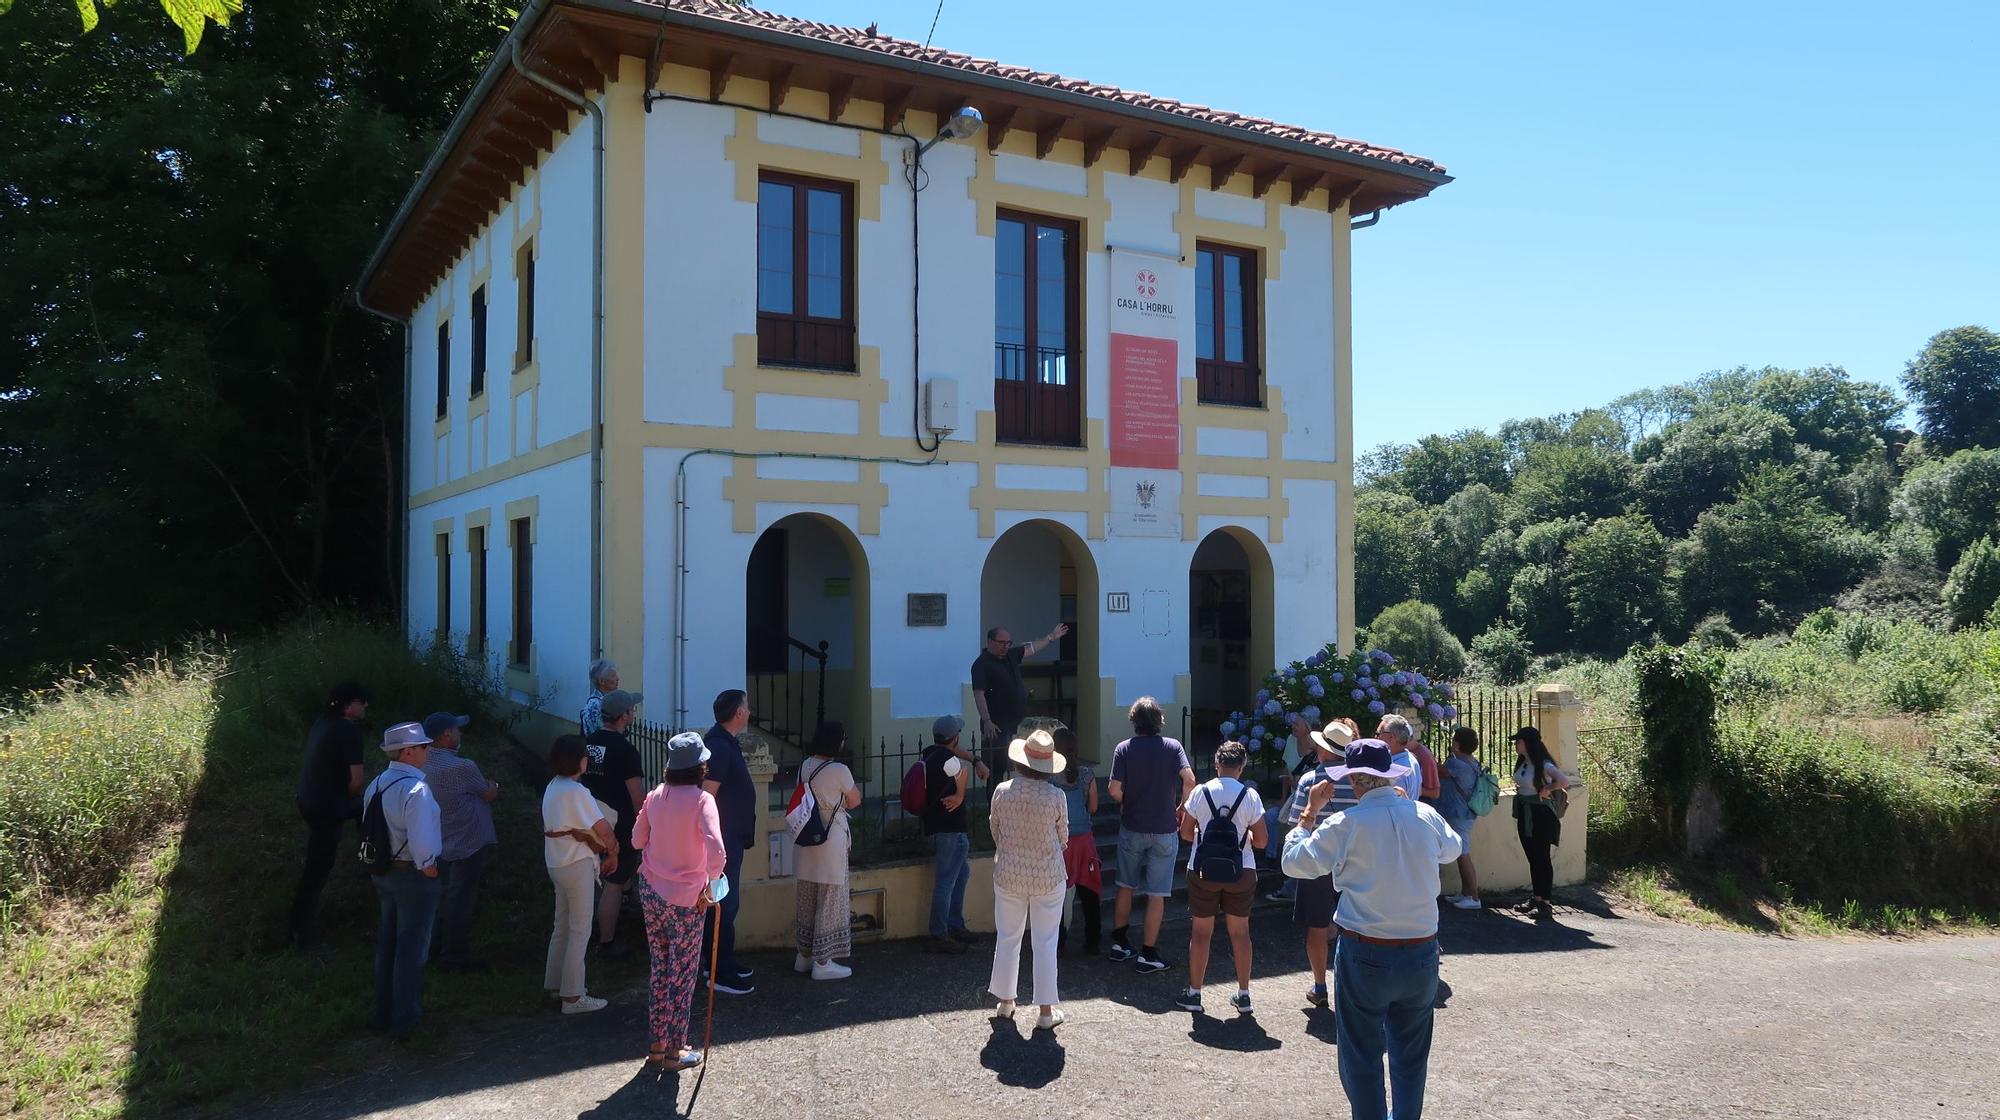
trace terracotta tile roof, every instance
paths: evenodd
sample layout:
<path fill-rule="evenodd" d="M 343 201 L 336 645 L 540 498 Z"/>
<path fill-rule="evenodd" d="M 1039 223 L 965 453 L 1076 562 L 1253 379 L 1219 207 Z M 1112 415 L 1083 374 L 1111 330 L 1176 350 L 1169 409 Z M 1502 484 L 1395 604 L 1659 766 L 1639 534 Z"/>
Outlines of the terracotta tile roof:
<path fill-rule="evenodd" d="M 864 30 L 796 18 L 753 8 L 707 0 L 638 0 L 646 4 L 844 46 L 1097 98 L 1123 105 L 1173 114 L 1270 138 L 1307 144 L 1425 172 L 1444 174 L 1444 167 L 1431 160 L 1327 133 L 1036 70 L 978 58 L 883 35 L 871 29 Z"/>

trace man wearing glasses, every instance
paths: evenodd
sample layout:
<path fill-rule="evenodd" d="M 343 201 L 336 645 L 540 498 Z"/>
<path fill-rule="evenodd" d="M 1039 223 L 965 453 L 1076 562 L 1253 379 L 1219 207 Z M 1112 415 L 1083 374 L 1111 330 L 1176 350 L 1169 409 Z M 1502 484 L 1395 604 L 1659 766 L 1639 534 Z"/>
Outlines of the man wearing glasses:
<path fill-rule="evenodd" d="M 1021 645 L 1014 644 L 1008 628 L 995 626 L 987 630 L 985 647 L 971 667 L 971 685 L 990 762 L 997 760 L 997 752 L 1006 750 L 1026 713 L 1028 697 L 1021 670 L 1023 660 L 1063 637 L 1070 630 L 1066 624 L 1060 623 L 1044 637 Z"/>

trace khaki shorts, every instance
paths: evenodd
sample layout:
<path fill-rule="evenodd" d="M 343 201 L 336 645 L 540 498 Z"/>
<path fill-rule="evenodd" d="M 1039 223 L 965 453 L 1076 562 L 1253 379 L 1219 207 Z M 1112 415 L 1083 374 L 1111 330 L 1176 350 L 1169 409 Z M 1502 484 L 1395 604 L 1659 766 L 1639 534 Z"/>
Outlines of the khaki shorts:
<path fill-rule="evenodd" d="M 1249 917 L 1257 885 L 1255 869 L 1244 868 L 1236 880 L 1229 883 L 1209 883 L 1196 872 L 1190 872 L 1187 881 L 1188 897 L 1191 915 L 1196 918 L 1214 918 L 1219 912 L 1230 917 Z"/>

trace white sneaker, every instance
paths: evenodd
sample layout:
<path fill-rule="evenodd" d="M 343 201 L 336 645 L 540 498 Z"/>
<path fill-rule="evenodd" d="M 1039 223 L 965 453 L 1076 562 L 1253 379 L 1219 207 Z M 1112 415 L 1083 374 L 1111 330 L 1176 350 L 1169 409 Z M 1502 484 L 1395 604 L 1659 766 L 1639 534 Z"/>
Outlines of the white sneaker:
<path fill-rule="evenodd" d="M 1477 910 L 1482 909 L 1482 902 L 1475 896 L 1462 896 L 1452 900 L 1452 905 L 1456 908 L 1464 910 Z"/>
<path fill-rule="evenodd" d="M 562 1013 L 566 1015 L 580 1014 L 598 1011 L 606 1007 L 608 1003 L 606 999 L 590 996 L 586 994 L 581 996 L 573 1002 L 565 1002 L 562 1006 Z"/>
<path fill-rule="evenodd" d="M 1441 901 L 1456 906 L 1463 896 L 1459 893 L 1452 893 L 1441 895 Z"/>
<path fill-rule="evenodd" d="M 814 962 L 811 966 L 810 972 L 812 980 L 835 980 L 846 979 L 852 975 L 852 969 L 833 961 L 826 962 Z"/>
<path fill-rule="evenodd" d="M 1050 1030 L 1064 1022 L 1066 1017 L 1061 1007 L 1055 1007 L 1050 1012 L 1038 1016 L 1036 1030 Z"/>
<path fill-rule="evenodd" d="M 793 966 L 794 973 L 804 974 L 810 972 L 813 966 L 813 962 L 805 954 L 796 954 Z"/>
<path fill-rule="evenodd" d="M 1017 1005 L 1015 1000 L 1000 1000 L 991 1017 L 995 1019 L 1013 1020 L 1016 1012 Z"/>

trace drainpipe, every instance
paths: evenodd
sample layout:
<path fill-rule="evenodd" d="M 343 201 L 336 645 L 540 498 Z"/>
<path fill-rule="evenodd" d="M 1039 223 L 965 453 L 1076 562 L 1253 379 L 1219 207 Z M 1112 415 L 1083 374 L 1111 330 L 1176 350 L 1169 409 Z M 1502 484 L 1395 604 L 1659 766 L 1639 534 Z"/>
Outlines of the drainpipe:
<path fill-rule="evenodd" d="M 511 65 L 523 78 L 585 112 L 592 119 L 594 148 L 592 310 L 590 459 L 591 485 L 590 524 L 591 571 L 590 590 L 590 644 L 593 658 L 603 655 L 603 516 L 604 456 L 603 452 L 604 338 L 605 125 L 601 107 L 586 97 L 530 70 L 523 59 L 518 37 L 509 36 Z"/>
<path fill-rule="evenodd" d="M 408 573 L 410 558 L 408 551 L 408 537 L 410 478 L 411 432 L 408 428 L 408 412 L 411 406 L 411 384 L 413 373 L 413 340 L 409 327 L 409 321 L 367 305 L 358 286 L 353 290 L 353 302 L 360 310 L 396 325 L 401 331 L 403 338 L 403 384 L 404 426 L 402 454 L 401 489 L 397 496 L 395 508 L 396 518 L 391 528 L 391 539 L 398 561 L 393 577 L 396 585 L 398 621 L 406 641 L 409 634 L 409 606 Z"/>
<path fill-rule="evenodd" d="M 1369 227 L 1380 222 L 1383 210 L 1377 210 L 1370 213 L 1367 217 L 1352 221 L 1350 225 L 1350 230 L 1357 230 Z"/>

